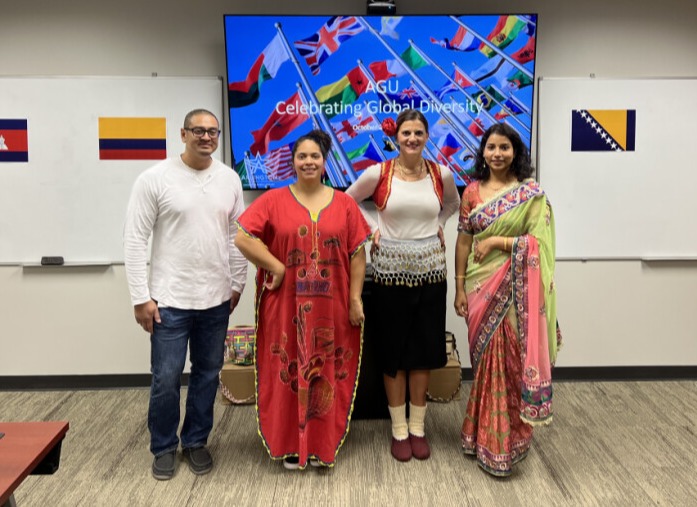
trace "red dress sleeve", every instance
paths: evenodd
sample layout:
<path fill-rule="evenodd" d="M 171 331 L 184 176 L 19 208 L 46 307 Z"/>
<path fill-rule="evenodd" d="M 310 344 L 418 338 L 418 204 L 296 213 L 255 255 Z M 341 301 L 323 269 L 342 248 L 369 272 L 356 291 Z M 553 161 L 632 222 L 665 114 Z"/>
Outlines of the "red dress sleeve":
<path fill-rule="evenodd" d="M 343 205 L 346 211 L 348 236 L 348 246 L 349 256 L 352 256 L 364 243 L 370 239 L 371 234 L 371 230 L 356 202 L 351 198 L 342 194 Z"/>
<path fill-rule="evenodd" d="M 245 210 L 238 220 L 238 225 L 244 232 L 250 236 L 260 240 L 266 244 L 266 240 L 269 236 L 269 231 L 273 204 L 275 197 L 276 190 L 269 190 L 252 202 L 249 207 Z"/>

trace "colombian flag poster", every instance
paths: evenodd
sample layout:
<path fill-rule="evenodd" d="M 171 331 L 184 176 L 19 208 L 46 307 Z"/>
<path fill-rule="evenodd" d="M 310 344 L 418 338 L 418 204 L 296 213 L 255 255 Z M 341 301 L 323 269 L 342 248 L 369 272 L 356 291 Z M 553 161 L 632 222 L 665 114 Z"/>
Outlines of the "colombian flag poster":
<path fill-rule="evenodd" d="M 166 118 L 129 117 L 99 117 L 99 160 L 160 160 L 166 158 Z"/>

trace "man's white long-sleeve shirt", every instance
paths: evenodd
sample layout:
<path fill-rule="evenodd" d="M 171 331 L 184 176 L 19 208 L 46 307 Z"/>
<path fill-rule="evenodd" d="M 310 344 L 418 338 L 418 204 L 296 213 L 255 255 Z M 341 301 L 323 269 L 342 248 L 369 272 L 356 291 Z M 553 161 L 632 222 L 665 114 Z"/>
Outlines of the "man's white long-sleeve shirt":
<path fill-rule="evenodd" d="M 234 245 L 236 230 L 235 222 L 244 210 L 241 180 L 233 170 L 216 160 L 206 170 L 196 170 L 187 166 L 179 156 L 162 161 L 142 173 L 134 184 L 128 207 L 124 229 L 125 265 L 132 302 L 135 306 L 153 299 L 161 305 L 181 309 L 208 309 L 230 299 L 233 290 L 241 293 L 246 282 L 247 261 Z M 152 237 L 149 280 L 147 268 L 148 240 Z"/>

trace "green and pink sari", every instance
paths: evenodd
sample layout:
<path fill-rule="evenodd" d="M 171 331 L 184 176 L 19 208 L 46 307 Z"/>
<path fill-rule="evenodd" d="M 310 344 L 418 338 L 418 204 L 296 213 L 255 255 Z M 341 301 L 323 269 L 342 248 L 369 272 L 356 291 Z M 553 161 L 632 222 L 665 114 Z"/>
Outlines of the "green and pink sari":
<path fill-rule="evenodd" d="M 504 190 L 487 202 L 482 202 L 479 193 L 479 182 L 470 183 L 463 195 L 458 232 L 473 235 L 473 244 L 491 236 L 512 237 L 512 253 L 493 249 L 481 263 L 475 263 L 471 252 L 467 265 L 465 286 L 468 304 L 468 337 L 474 380 L 461 433 L 464 452 L 477 456 L 479 466 L 495 476 L 509 476 L 513 464 L 525 458 L 532 439 L 533 425 L 548 424 L 552 421 L 552 388 L 551 371 L 561 339 L 556 320 L 556 301 L 553 277 L 555 262 L 555 239 L 552 209 L 544 193 L 534 180 L 528 179 Z"/>

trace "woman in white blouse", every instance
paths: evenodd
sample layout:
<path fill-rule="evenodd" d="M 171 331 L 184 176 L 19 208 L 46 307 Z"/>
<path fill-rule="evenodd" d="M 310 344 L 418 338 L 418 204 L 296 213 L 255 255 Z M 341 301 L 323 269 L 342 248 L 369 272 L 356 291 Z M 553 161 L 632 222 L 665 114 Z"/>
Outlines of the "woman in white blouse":
<path fill-rule="evenodd" d="M 428 138 L 428 123 L 421 111 L 409 109 L 400 113 L 390 135 L 395 133 L 399 154 L 396 158 L 367 168 L 346 193 L 359 202 L 372 196 L 377 208 L 377 223 L 369 214 L 364 213 L 374 233 L 371 259 L 374 271 L 376 328 L 382 348 L 381 362 L 392 425 L 391 453 L 398 461 L 407 461 L 413 457 L 426 460 L 430 455 L 430 448 L 424 432 L 426 397 L 430 371 L 446 365 L 445 340 L 446 298 L 447 292 L 445 250 L 443 228 L 446 220 L 458 210 L 460 201 L 453 177 L 447 168 L 423 158 L 423 151 Z M 406 416 L 407 384 L 409 389 L 409 420 Z"/>

